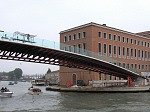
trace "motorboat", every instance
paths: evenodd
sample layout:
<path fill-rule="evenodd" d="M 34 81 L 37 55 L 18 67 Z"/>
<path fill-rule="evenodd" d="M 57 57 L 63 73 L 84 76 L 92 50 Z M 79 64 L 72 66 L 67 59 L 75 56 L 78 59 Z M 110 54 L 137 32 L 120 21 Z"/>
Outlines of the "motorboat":
<path fill-rule="evenodd" d="M 29 90 L 28 93 L 28 94 L 33 95 L 38 95 L 42 93 L 41 89 L 37 88 L 30 87 L 28 90 Z"/>
<path fill-rule="evenodd" d="M 43 79 L 34 79 L 36 80 L 32 80 L 31 83 L 32 85 L 37 86 L 44 86 L 45 84 L 45 80 Z"/>
<path fill-rule="evenodd" d="M 0 97 L 12 97 L 13 92 L 7 91 L 9 92 L 0 92 Z"/>
<path fill-rule="evenodd" d="M 0 97 L 12 97 L 13 92 L 10 91 L 6 88 L 2 88 L 0 91 Z"/>
<path fill-rule="evenodd" d="M 9 82 L 8 86 L 9 85 L 14 85 L 14 83 L 13 82 Z"/>

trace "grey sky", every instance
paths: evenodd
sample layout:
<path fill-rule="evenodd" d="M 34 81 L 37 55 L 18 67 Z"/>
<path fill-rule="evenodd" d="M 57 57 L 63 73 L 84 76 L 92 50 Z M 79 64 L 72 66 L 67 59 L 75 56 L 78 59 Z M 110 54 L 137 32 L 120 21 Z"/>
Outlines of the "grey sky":
<path fill-rule="evenodd" d="M 92 0 L 0 0 L 0 30 L 11 32 L 18 31 L 31 34 L 38 35 L 38 38 L 42 38 L 50 40 L 59 42 L 59 32 L 66 29 L 83 24 L 91 22 L 95 22 L 101 24 L 105 23 L 109 26 L 121 29 L 132 32 L 139 32 L 149 30 L 150 22 L 149 23 L 150 17 L 150 5 L 149 7 L 150 1 L 148 0 Z M 49 67 L 54 71 L 59 67 L 53 66 L 40 64 L 17 62 L 12 61 L 0 60 L 0 71 L 7 71 L 12 70 L 18 67 L 22 68 L 25 74 L 45 73 Z"/>

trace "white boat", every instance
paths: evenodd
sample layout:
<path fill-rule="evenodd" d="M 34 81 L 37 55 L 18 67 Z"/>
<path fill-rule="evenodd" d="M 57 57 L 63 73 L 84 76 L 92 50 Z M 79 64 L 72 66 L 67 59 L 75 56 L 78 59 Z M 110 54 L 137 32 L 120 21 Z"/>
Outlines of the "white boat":
<path fill-rule="evenodd" d="M 0 97 L 12 97 L 13 92 L 8 91 L 6 92 L 0 92 Z"/>
<path fill-rule="evenodd" d="M 36 80 L 32 80 L 31 83 L 32 85 L 37 86 L 44 86 L 45 84 L 45 80 L 43 79 L 34 79 Z"/>
<path fill-rule="evenodd" d="M 33 95 L 38 95 L 42 93 L 41 90 L 42 89 L 30 87 L 28 90 L 29 90 L 28 93 L 28 94 Z"/>

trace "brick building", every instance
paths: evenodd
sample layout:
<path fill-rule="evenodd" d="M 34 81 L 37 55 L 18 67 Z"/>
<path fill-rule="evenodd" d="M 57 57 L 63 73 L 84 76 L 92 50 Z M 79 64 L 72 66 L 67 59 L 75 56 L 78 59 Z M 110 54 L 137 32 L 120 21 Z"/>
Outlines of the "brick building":
<path fill-rule="evenodd" d="M 117 61 L 117 62 L 118 63 L 114 62 L 113 63 L 128 69 L 133 69 L 137 71 L 138 73 L 145 72 L 150 72 L 150 39 L 149 32 L 133 33 L 121 30 L 116 28 L 110 27 L 105 24 L 99 25 L 101 24 L 93 23 L 93 22 L 79 26 L 66 30 L 60 32 L 60 42 L 69 46 L 64 49 L 70 51 L 70 48 L 73 48 L 73 52 L 77 52 L 76 51 L 81 49 L 91 51 L 96 53 L 100 55 L 100 56 L 104 56 L 110 59 L 110 58 Z M 76 84 L 78 79 L 79 80 L 83 80 L 84 81 L 87 86 L 90 80 L 119 80 L 120 78 L 114 76 L 110 76 L 107 74 L 103 74 L 97 73 L 90 71 L 73 68 L 60 67 L 60 85 L 66 85 L 67 82 L 70 81 L 74 84 Z"/>

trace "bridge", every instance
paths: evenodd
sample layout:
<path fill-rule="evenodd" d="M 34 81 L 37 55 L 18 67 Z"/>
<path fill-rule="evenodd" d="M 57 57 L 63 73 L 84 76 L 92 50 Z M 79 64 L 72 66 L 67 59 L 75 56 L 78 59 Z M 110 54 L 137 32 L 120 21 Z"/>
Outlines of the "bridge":
<path fill-rule="evenodd" d="M 66 49 L 68 45 L 63 44 L 42 39 L 37 38 L 33 38 L 35 37 L 35 35 L 25 34 L 18 32 L 13 33 L 13 34 L 5 32 L 0 32 L 0 59 L 11 60 L 29 62 L 47 64 L 63 66 L 71 68 L 77 68 L 81 69 L 88 70 L 100 73 L 104 73 L 126 79 L 129 77 L 133 79 L 131 80 L 135 80 L 140 77 L 141 78 L 146 78 L 141 76 L 137 73 L 137 72 L 130 69 L 128 69 L 118 65 L 119 62 L 116 61 L 111 58 L 102 56 L 93 52 L 85 50 L 86 49 L 81 49 L 76 52 L 73 51 L 71 46 L 70 49 Z"/>

